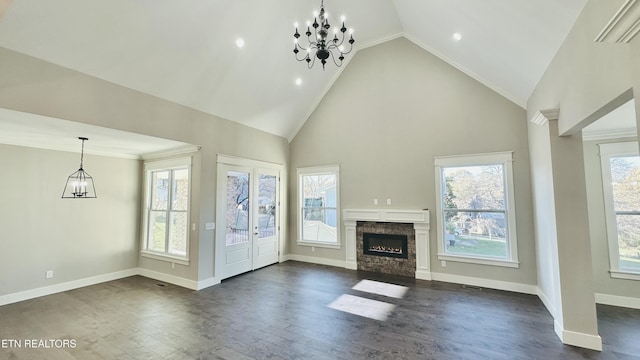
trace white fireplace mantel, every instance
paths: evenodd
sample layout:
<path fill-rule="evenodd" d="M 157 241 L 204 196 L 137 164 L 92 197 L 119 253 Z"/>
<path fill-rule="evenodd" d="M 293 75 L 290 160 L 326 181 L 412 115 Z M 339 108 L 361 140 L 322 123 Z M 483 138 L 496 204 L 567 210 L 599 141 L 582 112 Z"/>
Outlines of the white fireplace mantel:
<path fill-rule="evenodd" d="M 358 221 L 409 223 L 414 225 L 416 244 L 416 267 L 415 278 L 425 280 L 431 280 L 431 276 L 429 262 L 430 257 L 429 252 L 429 210 L 410 210 L 388 209 L 345 209 L 343 212 L 343 221 L 345 228 L 346 266 L 345 267 L 349 269 L 357 270 L 356 226 Z"/>

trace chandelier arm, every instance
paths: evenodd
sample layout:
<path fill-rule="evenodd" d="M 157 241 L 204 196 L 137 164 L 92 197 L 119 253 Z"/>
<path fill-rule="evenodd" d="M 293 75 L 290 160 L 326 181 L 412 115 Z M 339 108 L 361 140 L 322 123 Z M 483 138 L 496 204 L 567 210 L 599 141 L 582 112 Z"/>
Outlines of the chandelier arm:
<path fill-rule="evenodd" d="M 332 59 L 334 63 L 337 67 L 341 67 L 342 65 L 342 60 L 338 63 L 335 58 L 335 56 L 333 52 L 330 52 L 331 56 Z"/>
<path fill-rule="evenodd" d="M 314 56 L 309 56 L 314 59 L 310 62 L 308 62 L 308 68 L 311 69 L 314 65 L 317 57 L 316 57 L 314 53 Z"/>
<path fill-rule="evenodd" d="M 304 54 L 305 54 L 303 58 L 298 58 L 297 53 L 295 57 L 297 61 L 304 61 L 309 53 L 305 51 Z"/>

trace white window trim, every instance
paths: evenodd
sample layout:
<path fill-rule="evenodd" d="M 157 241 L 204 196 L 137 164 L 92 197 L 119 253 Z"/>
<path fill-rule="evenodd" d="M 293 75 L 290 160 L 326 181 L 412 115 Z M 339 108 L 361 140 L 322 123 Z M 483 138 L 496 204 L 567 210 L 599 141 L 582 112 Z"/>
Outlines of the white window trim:
<path fill-rule="evenodd" d="M 143 178 L 144 184 L 144 202 L 142 208 L 142 229 L 141 248 L 140 255 L 143 257 L 184 265 L 189 265 L 190 232 L 189 228 L 186 235 L 186 253 L 184 257 L 162 252 L 153 251 L 147 248 L 148 225 L 149 215 L 149 203 L 151 195 L 151 188 L 149 184 L 151 172 L 161 170 L 188 169 L 189 183 L 189 194 L 187 202 L 187 225 L 191 228 L 190 214 L 191 198 L 192 191 L 191 187 L 192 181 L 192 156 L 184 157 L 163 160 L 147 161 L 144 162 L 144 174 Z"/>
<path fill-rule="evenodd" d="M 337 164 L 330 166 L 326 166 L 299 168 L 297 170 L 297 202 L 296 206 L 298 231 L 297 232 L 297 245 L 336 249 L 341 249 L 341 217 L 340 186 L 340 168 Z M 335 175 L 336 177 L 336 229 L 336 242 L 332 243 L 308 241 L 302 239 L 302 217 L 301 210 L 303 198 L 302 189 L 302 175 Z"/>
<path fill-rule="evenodd" d="M 517 244 L 515 204 L 513 173 L 513 151 L 503 152 L 434 157 L 435 171 L 436 199 L 436 208 L 438 244 L 438 259 L 442 261 L 449 261 L 471 263 L 485 265 L 518 268 L 519 266 Z M 442 197 L 442 167 L 469 166 L 492 165 L 501 163 L 504 167 L 505 187 L 506 194 L 505 215 L 507 222 L 508 241 L 507 246 L 507 259 L 467 255 L 459 255 L 446 253 L 444 245 L 445 241 L 443 220 Z"/>
<path fill-rule="evenodd" d="M 613 278 L 633 280 L 640 280 L 640 272 L 634 272 L 626 270 L 620 268 L 619 257 L 620 259 L 618 243 L 617 224 L 613 202 L 613 193 L 610 160 L 613 157 L 639 155 L 638 141 L 632 141 L 626 142 L 599 144 L 599 148 L 601 163 L 602 178 L 603 184 L 606 231 L 609 251 L 610 269 L 610 276 Z"/>

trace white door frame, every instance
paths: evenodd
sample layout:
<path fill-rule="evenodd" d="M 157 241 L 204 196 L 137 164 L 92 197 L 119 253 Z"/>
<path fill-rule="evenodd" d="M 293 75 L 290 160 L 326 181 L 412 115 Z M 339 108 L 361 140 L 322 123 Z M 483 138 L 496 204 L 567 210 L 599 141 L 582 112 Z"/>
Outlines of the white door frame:
<path fill-rule="evenodd" d="M 282 262 L 286 260 L 285 255 L 285 243 L 287 227 L 287 215 L 286 182 L 287 176 L 284 165 L 239 157 L 217 154 L 217 178 L 216 201 L 216 229 L 214 243 L 214 277 L 219 280 L 222 280 L 222 256 L 224 255 L 226 214 L 224 210 L 226 205 L 225 198 L 222 196 L 226 191 L 227 180 L 225 171 L 221 171 L 225 165 L 230 165 L 255 168 L 261 168 L 277 170 L 280 174 L 279 189 L 280 194 L 278 224 L 276 225 L 278 229 L 278 262 Z"/>

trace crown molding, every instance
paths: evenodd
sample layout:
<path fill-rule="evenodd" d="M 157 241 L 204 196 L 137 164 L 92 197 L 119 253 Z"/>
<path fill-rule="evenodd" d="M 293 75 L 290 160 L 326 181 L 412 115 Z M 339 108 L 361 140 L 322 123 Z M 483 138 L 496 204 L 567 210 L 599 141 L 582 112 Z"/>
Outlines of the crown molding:
<path fill-rule="evenodd" d="M 139 159 L 147 161 L 148 160 L 153 160 L 168 157 L 183 155 L 193 153 L 199 151 L 202 147 L 199 145 L 188 145 L 186 146 L 180 147 L 168 150 L 167 150 L 140 155 Z"/>
<path fill-rule="evenodd" d="M 597 36 L 594 41 L 598 42 L 629 43 L 640 30 L 640 0 L 626 0 L 622 6 Z"/>
<path fill-rule="evenodd" d="M 557 120 L 559 117 L 559 108 L 551 109 L 541 110 L 537 111 L 534 115 L 530 120 L 531 123 L 541 126 L 545 125 L 548 121 Z"/>
<path fill-rule="evenodd" d="M 634 138 L 638 136 L 637 128 L 628 128 L 624 129 L 604 130 L 599 131 L 589 132 L 582 131 L 582 141 L 594 141 L 615 139 L 626 138 Z"/>

